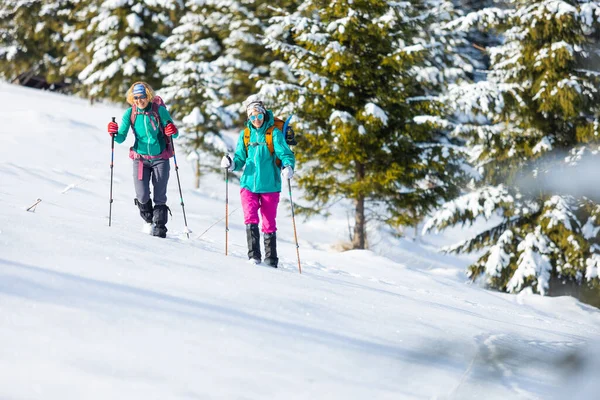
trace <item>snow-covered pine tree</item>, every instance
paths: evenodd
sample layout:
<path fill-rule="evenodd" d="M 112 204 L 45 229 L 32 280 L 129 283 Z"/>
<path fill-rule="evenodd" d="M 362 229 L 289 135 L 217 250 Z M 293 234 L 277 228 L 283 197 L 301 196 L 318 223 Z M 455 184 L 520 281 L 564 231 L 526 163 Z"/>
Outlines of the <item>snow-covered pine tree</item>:
<path fill-rule="evenodd" d="M 226 84 L 231 95 L 227 102 L 228 109 L 233 113 L 237 113 L 237 122 L 241 123 L 246 118 L 243 112 L 243 102 L 251 95 L 256 93 L 257 82 L 277 75 L 282 60 L 276 56 L 273 51 L 264 45 L 264 32 L 270 24 L 270 18 L 275 14 L 292 11 L 296 9 L 301 0 L 280 0 L 275 5 L 272 1 L 260 0 L 242 0 L 230 1 L 215 0 L 206 3 L 211 4 L 222 13 L 227 15 L 228 19 L 227 24 L 221 24 L 220 29 L 223 46 L 223 56 L 217 61 L 217 65 L 223 70 L 226 77 Z"/>
<path fill-rule="evenodd" d="M 5 79 L 12 81 L 19 77 L 22 84 L 26 84 L 28 79 L 39 76 L 49 83 L 55 83 L 63 80 L 59 70 L 64 50 L 63 46 L 62 25 L 67 22 L 69 15 L 68 10 L 71 6 L 71 0 L 42 1 L 38 0 L 0 0 L 0 75 Z"/>
<path fill-rule="evenodd" d="M 220 2 L 189 0 L 186 4 L 186 13 L 182 17 L 170 36 L 162 44 L 162 55 L 164 62 L 162 69 L 165 75 L 161 92 L 173 113 L 181 122 L 180 128 L 188 133 L 183 138 L 186 147 L 195 158 L 196 188 L 200 186 L 201 168 L 201 159 L 208 154 L 222 154 L 228 150 L 228 145 L 223 141 L 222 130 L 232 126 L 239 113 L 228 112 L 225 106 L 231 99 L 226 73 L 220 64 L 225 52 L 223 41 L 224 31 L 231 17 Z"/>
<path fill-rule="evenodd" d="M 94 36 L 87 31 L 90 25 L 89 21 L 98 9 L 99 0 L 69 0 L 70 6 L 69 21 L 63 25 L 64 45 L 65 46 L 64 57 L 61 64 L 61 74 L 71 82 L 70 91 L 75 94 L 80 94 L 86 98 L 87 94 L 79 78 L 79 74 L 92 62 L 93 53 L 87 51 L 88 47 L 95 40 Z"/>
<path fill-rule="evenodd" d="M 366 224 L 369 218 L 378 218 L 395 227 L 413 225 L 439 201 L 455 196 L 461 173 L 459 156 L 440 127 L 443 110 L 434 96 L 437 85 L 434 78 L 445 76 L 428 57 L 433 49 L 443 45 L 422 36 L 437 11 L 448 12 L 450 5 L 444 2 L 347 1 L 341 0 L 321 1 L 311 0 L 303 3 L 298 12 L 289 16 L 275 18 L 269 30 L 269 46 L 286 58 L 296 79 L 264 85 L 261 92 L 275 95 L 280 104 L 293 103 L 300 122 L 295 125 L 303 135 L 295 152 L 302 168 L 297 180 L 304 190 L 306 199 L 315 205 L 313 211 L 326 211 L 327 207 L 339 200 L 353 200 L 354 218 L 353 248 L 367 247 Z M 290 28 L 292 33 L 290 40 L 282 40 L 282 33 Z"/>
<path fill-rule="evenodd" d="M 185 3 L 187 12 L 171 35 L 163 44 L 162 56 L 165 62 L 163 70 L 165 74 L 163 93 L 179 114 L 184 115 L 182 128 L 191 133 L 184 142 L 196 161 L 196 186 L 199 184 L 202 155 L 222 153 L 229 147 L 223 141 L 222 130 L 240 124 L 244 117 L 242 102 L 250 95 L 255 93 L 257 81 L 271 74 L 270 64 L 274 58 L 273 52 L 262 44 L 263 29 L 272 13 L 267 1 L 231 0 L 190 0 Z M 278 6 L 291 8 L 296 1 L 288 0 Z M 206 165 L 215 165 L 211 162 Z"/>
<path fill-rule="evenodd" d="M 89 42 L 85 50 L 91 55 L 91 61 L 79 75 L 80 80 L 88 89 L 86 94 L 90 97 L 109 98 L 115 100 L 122 100 L 125 91 L 134 81 L 143 80 L 156 88 L 162 79 L 157 63 L 157 52 L 165 36 L 172 28 L 173 18 L 178 18 L 177 11 L 182 5 L 182 0 L 95 0 L 92 7 L 87 8 L 89 14 L 85 16 L 88 26 L 85 34 L 79 38 L 84 42 Z"/>
<path fill-rule="evenodd" d="M 261 38 L 264 30 L 266 17 L 261 18 L 256 11 L 265 8 L 266 1 L 254 1 L 242 0 L 240 1 L 231 1 L 224 12 L 228 14 L 229 22 L 226 34 L 223 38 L 223 56 L 218 60 L 218 64 L 223 70 L 227 77 L 227 84 L 231 97 L 228 101 L 229 109 L 237 114 L 236 118 L 239 123 L 244 113 L 239 112 L 245 99 L 256 91 L 256 84 L 259 79 L 269 75 L 269 63 L 273 58 L 272 52 L 263 46 Z M 222 8 L 222 2 L 216 1 Z"/>
<path fill-rule="evenodd" d="M 472 126 L 463 126 L 458 133 L 467 138 L 480 179 L 474 183 L 471 192 L 444 205 L 426 224 L 425 229 L 440 229 L 484 217 L 490 221 L 490 227 L 474 237 L 447 249 L 453 251 L 485 250 L 483 255 L 468 271 L 472 279 L 483 277 L 488 285 L 509 292 L 518 292 L 528 287 L 541 294 L 560 294 L 560 282 L 590 283 L 597 284 L 599 252 L 598 241 L 598 205 L 592 200 L 562 192 L 553 193 L 543 185 L 557 170 L 577 163 L 582 157 L 596 152 L 599 127 L 599 73 L 590 69 L 598 63 L 599 53 L 594 43 L 598 35 L 600 2 L 582 1 L 572 2 L 549 0 L 505 1 L 502 8 L 487 8 L 458 19 L 449 27 L 466 31 L 476 26 L 501 32 L 503 44 L 487 49 L 491 64 L 487 80 L 468 85 L 454 86 L 450 91 L 456 108 L 474 116 Z M 489 125 L 480 125 L 480 121 L 490 121 Z"/>

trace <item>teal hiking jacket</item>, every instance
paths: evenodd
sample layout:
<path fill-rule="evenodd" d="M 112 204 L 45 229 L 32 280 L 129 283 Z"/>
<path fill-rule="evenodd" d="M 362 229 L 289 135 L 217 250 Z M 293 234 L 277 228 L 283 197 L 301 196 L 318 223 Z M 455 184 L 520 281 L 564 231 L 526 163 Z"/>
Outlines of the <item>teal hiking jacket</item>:
<path fill-rule="evenodd" d="M 274 155 L 271 154 L 266 143 L 265 134 L 266 130 L 274 124 L 274 119 L 271 111 L 267 111 L 266 119 L 262 126 L 257 129 L 249 121 L 245 124 L 250 130 L 250 139 L 247 151 L 244 142 L 244 129 L 240 132 L 233 160 L 234 166 L 234 171 L 238 171 L 244 168 L 240 181 L 241 187 L 246 189 L 254 193 L 266 193 L 281 192 L 281 169 L 276 165 L 275 156 L 281 160 L 282 168 L 288 166 L 295 167 L 295 159 L 294 154 L 285 141 L 283 134 L 277 127 L 273 129 L 272 135 L 274 151 Z"/>
<path fill-rule="evenodd" d="M 145 109 L 140 109 L 135 121 L 135 141 L 132 149 L 140 155 L 156 156 L 162 153 L 166 147 L 165 136 L 160 133 L 158 123 L 153 116 L 141 113 L 151 112 L 152 104 L 151 101 Z M 131 124 L 130 118 L 133 108 L 129 108 L 123 115 L 120 127 L 115 139 L 116 143 L 121 143 L 126 140 Z M 158 112 L 163 128 L 170 122 L 173 122 L 168 110 L 164 107 L 159 107 Z M 179 133 L 171 136 L 173 138 L 177 138 Z"/>

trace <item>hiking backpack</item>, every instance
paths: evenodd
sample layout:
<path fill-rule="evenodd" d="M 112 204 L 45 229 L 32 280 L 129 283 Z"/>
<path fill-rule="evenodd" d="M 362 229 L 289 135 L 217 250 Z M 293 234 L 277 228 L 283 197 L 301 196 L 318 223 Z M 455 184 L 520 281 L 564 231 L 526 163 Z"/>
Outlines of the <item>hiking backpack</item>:
<path fill-rule="evenodd" d="M 291 116 L 285 121 L 279 118 L 274 116 L 274 124 L 268 128 L 265 134 L 265 139 L 266 143 L 271 155 L 274 155 L 274 149 L 273 140 L 272 136 L 274 128 L 278 128 L 284 135 L 287 146 L 296 145 L 295 134 L 289 123 Z M 248 150 L 248 146 L 250 142 L 250 129 L 247 127 L 245 127 L 244 132 L 244 143 L 247 155 Z M 281 168 L 281 160 L 275 156 L 275 161 L 277 166 Z"/>
<path fill-rule="evenodd" d="M 165 140 L 166 146 L 165 150 L 161 154 L 161 158 L 169 158 L 173 157 L 174 153 L 172 143 L 170 137 L 164 134 L 164 128 L 161 122 L 159 112 L 158 113 L 159 107 L 166 107 L 165 103 L 160 96 L 155 96 L 152 101 L 152 106 L 150 112 L 140 112 L 137 107 L 135 103 L 132 106 L 132 110 L 130 118 L 131 127 L 135 134 L 134 122 L 138 114 L 153 116 L 158 125 L 159 132 L 162 134 Z M 154 122 L 151 117 L 150 120 L 154 128 Z"/>

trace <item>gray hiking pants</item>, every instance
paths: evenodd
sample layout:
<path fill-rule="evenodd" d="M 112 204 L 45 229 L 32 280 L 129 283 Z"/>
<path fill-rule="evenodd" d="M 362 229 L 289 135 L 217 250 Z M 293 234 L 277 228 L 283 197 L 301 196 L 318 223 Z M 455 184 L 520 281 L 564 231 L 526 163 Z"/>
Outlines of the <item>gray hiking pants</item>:
<path fill-rule="evenodd" d="M 150 190 L 150 180 L 152 180 L 154 194 L 153 199 L 155 205 L 165 205 L 167 202 L 167 196 L 166 194 L 170 171 L 170 160 L 161 159 L 149 160 L 135 159 L 133 162 L 133 172 L 134 186 L 138 202 L 145 204 L 150 200 L 151 191 Z M 139 163 L 143 163 L 141 167 Z"/>

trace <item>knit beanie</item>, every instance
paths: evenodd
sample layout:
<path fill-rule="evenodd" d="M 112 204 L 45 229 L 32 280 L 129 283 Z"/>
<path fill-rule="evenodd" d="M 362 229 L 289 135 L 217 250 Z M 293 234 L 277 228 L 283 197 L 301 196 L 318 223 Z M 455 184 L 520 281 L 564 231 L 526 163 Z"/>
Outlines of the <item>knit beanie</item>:
<path fill-rule="evenodd" d="M 246 108 L 246 112 L 248 116 L 252 113 L 252 112 L 257 111 L 265 115 L 266 115 L 266 109 L 263 102 L 259 100 L 257 100 L 249 103 Z"/>
<path fill-rule="evenodd" d="M 142 84 L 136 84 L 133 89 L 132 93 L 134 94 L 132 95 L 146 95 L 146 89 L 144 85 Z"/>

